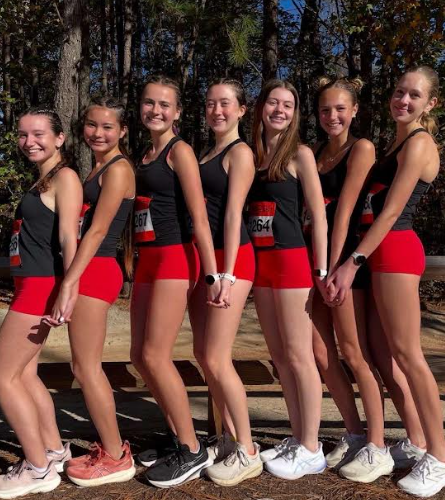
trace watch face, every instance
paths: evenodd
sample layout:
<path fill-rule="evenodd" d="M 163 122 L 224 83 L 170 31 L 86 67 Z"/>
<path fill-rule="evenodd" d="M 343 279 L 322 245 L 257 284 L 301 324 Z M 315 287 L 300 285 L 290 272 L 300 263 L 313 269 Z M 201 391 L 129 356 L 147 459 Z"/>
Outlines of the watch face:
<path fill-rule="evenodd" d="M 215 282 L 216 281 L 214 276 L 212 275 L 206 275 L 205 280 L 206 284 L 211 285 L 213 285 Z"/>
<path fill-rule="evenodd" d="M 365 263 L 366 261 L 366 257 L 363 255 L 359 255 L 355 258 L 355 262 L 357 265 L 361 265 Z"/>

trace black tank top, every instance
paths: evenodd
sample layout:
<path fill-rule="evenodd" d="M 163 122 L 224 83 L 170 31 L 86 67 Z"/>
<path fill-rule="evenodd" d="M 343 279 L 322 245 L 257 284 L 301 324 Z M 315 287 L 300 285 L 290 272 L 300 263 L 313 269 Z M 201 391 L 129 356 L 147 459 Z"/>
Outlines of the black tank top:
<path fill-rule="evenodd" d="M 101 187 L 99 183 L 99 179 L 109 168 L 113 164 L 126 157 L 122 155 L 117 155 L 107 163 L 90 179 L 85 181 L 83 185 L 83 197 L 84 205 L 82 210 L 79 233 L 80 239 L 84 236 L 91 226 L 94 215 L 101 191 Z M 129 215 L 135 199 L 123 199 L 119 208 L 109 227 L 108 232 L 101 244 L 95 255 L 97 257 L 116 257 L 116 251 L 117 245 L 124 229 Z"/>
<path fill-rule="evenodd" d="M 46 206 L 41 200 L 40 193 L 36 188 L 32 188 L 22 199 L 16 211 L 13 234 L 10 247 L 11 275 L 15 277 L 40 277 L 63 276 L 64 272 L 59 235 L 59 216 Z"/>
<path fill-rule="evenodd" d="M 243 142 L 240 138 L 230 144 L 220 153 L 205 163 L 200 163 L 200 172 L 204 195 L 206 199 L 206 206 L 215 250 L 224 248 L 224 222 L 228 196 L 229 186 L 229 180 L 228 175 L 223 166 L 223 160 L 228 151 L 237 144 Z M 245 223 L 242 220 L 241 224 L 240 245 L 244 245 L 250 241 Z"/>
<path fill-rule="evenodd" d="M 248 230 L 253 243 L 256 249 L 264 248 L 285 249 L 306 247 L 301 227 L 299 214 L 300 210 L 299 200 L 300 182 L 287 171 L 285 180 L 277 181 L 268 181 L 266 171 L 259 171 L 256 175 L 249 194 L 249 219 Z"/>
<path fill-rule="evenodd" d="M 422 132 L 428 133 L 424 128 L 418 128 L 413 131 L 391 152 L 380 159 L 372 169 L 370 187 L 367 195 L 365 209 L 362 214 L 362 228 L 366 230 L 383 210 L 387 195 L 397 172 L 398 166 L 397 156 L 407 141 L 416 134 Z M 419 179 L 412 192 L 406 204 L 391 230 L 408 230 L 413 228 L 413 218 L 416 214 L 417 206 L 422 196 L 429 188 L 430 184 Z"/>
<path fill-rule="evenodd" d="M 327 221 L 328 225 L 328 255 L 329 255 L 335 216 L 340 196 L 347 174 L 347 164 L 353 148 L 357 141 L 355 141 L 349 148 L 341 160 L 332 169 L 325 173 L 319 173 L 319 176 L 325 203 Z M 358 229 L 361 212 L 363 208 L 363 200 L 359 197 L 350 219 L 348 232 L 344 246 L 344 253 L 350 254 L 355 249 L 358 244 Z M 318 149 L 315 155 L 317 161 L 321 153 L 328 143 L 324 142 Z"/>
<path fill-rule="evenodd" d="M 137 195 L 135 217 L 135 225 L 136 237 L 140 226 L 137 222 L 140 217 L 138 204 L 142 198 L 149 199 L 148 211 L 144 214 L 150 218 L 153 233 L 148 241 L 141 242 L 136 239 L 136 245 L 159 246 L 187 243 L 191 241 L 191 235 L 188 222 L 188 213 L 181 185 L 178 176 L 170 167 L 167 162 L 167 156 L 174 144 L 183 140 L 179 137 L 173 137 L 156 159 L 146 164 L 140 164 L 136 172 L 136 191 Z"/>

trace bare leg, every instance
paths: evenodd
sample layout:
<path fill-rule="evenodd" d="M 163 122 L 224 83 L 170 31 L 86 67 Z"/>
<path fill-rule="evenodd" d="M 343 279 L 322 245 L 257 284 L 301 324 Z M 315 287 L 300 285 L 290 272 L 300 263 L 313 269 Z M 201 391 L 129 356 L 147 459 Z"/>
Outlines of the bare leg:
<path fill-rule="evenodd" d="M 33 399 L 24 385 L 22 375 L 28 364 L 33 362 L 34 358 L 38 356 L 49 332 L 49 327 L 41 324 L 41 317 L 12 311 L 8 311 L 0 329 L 0 404 L 7 419 L 16 434 L 18 439 L 22 446 L 26 458 L 36 467 L 46 467 L 48 463 L 45 451 L 45 445 L 40 432 L 39 414 Z"/>
<path fill-rule="evenodd" d="M 445 442 L 443 432 L 443 417 L 437 384 L 422 352 L 420 340 L 420 308 L 418 291 L 419 277 L 414 275 L 386 273 L 373 273 L 372 277 L 374 296 L 379 314 L 392 354 L 405 375 L 412 393 L 425 435 L 428 452 L 442 462 L 445 461 Z"/>
<path fill-rule="evenodd" d="M 384 447 L 384 420 L 381 383 L 370 356 L 367 343 L 365 308 L 365 293 L 360 290 L 353 290 L 348 295 L 343 305 L 333 309 L 334 324 L 341 351 L 346 361 L 353 372 L 362 399 L 367 420 L 367 433 L 368 441 L 379 447 Z"/>
<path fill-rule="evenodd" d="M 233 365 L 232 358 L 232 348 L 247 297 L 252 285 L 251 281 L 239 280 L 231 287 L 231 306 L 227 309 L 220 309 L 212 308 L 207 311 L 207 317 L 204 344 L 204 363 L 203 367 L 209 380 L 216 403 L 222 414 L 226 405 L 232 418 L 237 441 L 246 447 L 248 453 L 254 454 L 255 452 L 252 441 L 246 394 L 243 384 Z"/>
<path fill-rule="evenodd" d="M 187 394 L 184 384 L 172 360 L 172 351 L 183 320 L 188 298 L 193 286 L 189 281 L 173 279 L 175 280 L 159 280 L 150 285 L 148 297 L 149 300 L 145 307 L 146 315 L 145 336 L 142 347 L 142 360 L 136 362 L 144 367 L 141 373 L 148 386 L 153 388 L 153 392 L 165 414 L 169 416 L 173 423 L 173 428 L 176 432 L 180 442 L 189 446 L 190 450 L 194 451 L 199 447 L 194 430 Z M 134 344 L 141 341 L 133 336 Z M 132 351 L 134 356 L 135 346 L 133 344 Z"/>
<path fill-rule="evenodd" d="M 131 339 L 130 358 L 132 363 L 142 377 L 145 383 L 161 409 L 169 427 L 174 434 L 177 434 L 173 422 L 164 407 L 160 395 L 156 390 L 145 368 L 143 361 L 142 354 L 145 337 L 146 322 L 152 293 L 152 284 L 134 283 L 131 304 Z"/>
<path fill-rule="evenodd" d="M 122 442 L 118 427 L 116 416 L 116 410 L 113 392 L 108 380 L 102 368 L 102 360 L 103 350 L 106 334 L 106 321 L 110 304 L 100 299 L 80 295 L 77 301 L 69 328 L 69 333 L 73 362 L 73 372 L 82 389 L 87 407 L 99 435 L 104 448 L 113 459 L 118 460 L 122 454 Z"/>
<path fill-rule="evenodd" d="M 426 443 L 422 427 L 408 383 L 404 374 L 392 356 L 385 333 L 383 330 L 373 297 L 371 296 L 368 303 L 368 323 L 370 346 L 374 362 L 387 389 L 406 430 L 408 437 L 413 444 L 420 448 L 426 448 Z"/>
<path fill-rule="evenodd" d="M 272 288 L 260 287 L 255 287 L 254 291 L 255 305 L 262 330 L 271 356 L 274 364 L 278 371 L 285 401 L 287 407 L 293 435 L 300 443 L 301 441 L 302 432 L 299 405 L 299 398 L 297 385 L 294 376 L 287 360 L 285 349 L 280 333 L 274 302 L 274 294 Z"/>
<path fill-rule="evenodd" d="M 333 399 L 337 406 L 344 421 L 346 429 L 349 433 L 358 434 L 364 434 L 363 427 L 356 407 L 354 391 L 351 383 L 339 358 L 338 351 L 335 341 L 331 309 L 324 304 L 318 291 L 315 291 L 313 301 L 312 313 L 313 329 L 313 345 L 315 358 L 323 379 Z"/>
<path fill-rule="evenodd" d="M 205 360 L 204 356 L 205 346 L 205 341 L 206 323 L 209 309 L 206 303 L 206 297 L 207 293 L 205 284 L 201 282 L 198 282 L 190 298 L 188 306 L 189 317 L 193 332 L 194 354 L 195 358 L 203 369 L 205 369 Z M 236 437 L 235 427 L 226 405 L 223 403 L 223 411 L 220 410 L 224 428 L 231 436 Z"/>
<path fill-rule="evenodd" d="M 53 399 L 37 373 L 38 361 L 40 354 L 40 350 L 34 357 L 32 361 L 27 365 L 22 374 L 22 380 L 24 385 L 33 399 L 39 415 L 39 421 L 40 433 L 46 449 L 53 450 L 61 450 L 63 446 L 57 424 Z"/>
<path fill-rule="evenodd" d="M 310 289 L 274 289 L 274 296 L 275 310 L 285 354 L 291 371 L 298 389 L 299 409 L 301 417 L 301 444 L 310 451 L 315 453 L 318 449 L 318 434 L 321 417 L 322 390 L 320 377 L 316 365 L 313 350 L 311 311 Z"/>

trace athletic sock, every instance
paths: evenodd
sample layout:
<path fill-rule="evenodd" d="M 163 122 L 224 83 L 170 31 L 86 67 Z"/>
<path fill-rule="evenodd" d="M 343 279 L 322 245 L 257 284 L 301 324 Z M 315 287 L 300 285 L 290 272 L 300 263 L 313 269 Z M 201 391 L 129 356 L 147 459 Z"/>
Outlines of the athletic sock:
<path fill-rule="evenodd" d="M 35 466 L 30 462 L 28 460 L 28 463 L 32 469 L 39 473 L 41 473 L 45 472 L 48 468 L 48 466 L 44 467 L 45 468 L 40 468 Z"/>

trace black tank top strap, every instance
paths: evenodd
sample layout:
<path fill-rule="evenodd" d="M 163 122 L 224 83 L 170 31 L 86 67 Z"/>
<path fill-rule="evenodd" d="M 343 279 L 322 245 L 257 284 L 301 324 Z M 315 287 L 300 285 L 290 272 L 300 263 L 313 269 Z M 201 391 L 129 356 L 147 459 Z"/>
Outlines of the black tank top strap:
<path fill-rule="evenodd" d="M 417 128 L 410 133 L 394 150 L 387 154 L 384 158 L 391 156 L 389 155 L 394 155 L 398 154 L 409 139 L 421 132 L 429 133 L 426 129 L 422 128 Z"/>
<path fill-rule="evenodd" d="M 221 161 L 230 149 L 231 149 L 236 145 L 240 143 L 245 142 L 240 138 L 238 138 L 226 146 L 223 150 L 219 155 L 221 156 Z"/>
<path fill-rule="evenodd" d="M 98 180 L 100 176 L 104 174 L 112 164 L 113 164 L 120 160 L 125 158 L 125 156 L 121 154 L 119 154 L 114 157 L 101 167 L 97 173 L 92 177 L 84 182 L 84 184 L 90 182 L 91 182 L 96 179 Z"/>
<path fill-rule="evenodd" d="M 156 160 L 153 161 L 158 161 L 167 162 L 167 159 L 170 152 L 173 146 L 178 142 L 182 141 L 183 139 L 178 136 L 174 136 L 164 148 L 158 156 Z"/>

